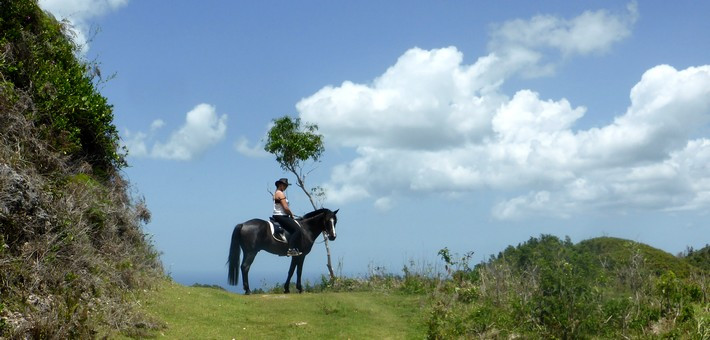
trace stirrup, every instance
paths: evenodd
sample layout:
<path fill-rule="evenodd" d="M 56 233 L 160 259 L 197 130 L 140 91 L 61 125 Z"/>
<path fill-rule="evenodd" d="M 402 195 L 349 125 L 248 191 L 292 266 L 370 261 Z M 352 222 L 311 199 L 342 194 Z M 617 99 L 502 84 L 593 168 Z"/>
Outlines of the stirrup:
<path fill-rule="evenodd" d="M 298 256 L 302 255 L 302 252 L 294 248 L 288 250 L 286 256 L 292 257 L 293 256 Z"/>

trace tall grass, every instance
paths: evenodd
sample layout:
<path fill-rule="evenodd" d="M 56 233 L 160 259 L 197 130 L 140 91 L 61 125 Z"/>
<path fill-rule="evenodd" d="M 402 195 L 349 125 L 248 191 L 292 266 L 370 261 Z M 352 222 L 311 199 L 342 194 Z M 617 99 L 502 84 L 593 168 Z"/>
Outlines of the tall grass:
<path fill-rule="evenodd" d="M 645 253 L 639 250 L 639 245 L 627 241 L 614 247 L 629 247 L 628 259 L 614 258 L 618 265 L 612 270 L 604 267 L 606 255 L 591 253 L 569 241 L 543 235 L 515 248 L 511 247 L 497 256 L 472 268 L 466 264 L 466 255 L 458 262 L 446 252 L 440 254 L 452 271 L 451 279 L 442 282 L 431 295 L 431 308 L 427 323 L 428 337 L 433 339 L 464 338 L 509 338 L 513 337 L 574 338 L 650 338 L 661 337 L 706 339 L 708 332 L 707 321 L 710 315 L 707 295 L 708 273 L 701 270 L 692 270 L 692 275 L 680 279 L 670 268 L 659 275 L 656 266 L 648 266 Z"/>
<path fill-rule="evenodd" d="M 451 339 L 505 339 L 514 338 L 605 339 L 610 338 L 646 339 L 661 338 L 707 339 L 710 334 L 710 313 L 707 295 L 709 282 L 707 272 L 698 267 L 677 265 L 685 261 L 645 245 L 623 240 L 599 238 L 574 244 L 569 239 L 561 240 L 552 236 L 544 235 L 509 249 L 474 266 L 471 262 L 473 251 L 459 256 L 445 248 L 439 252 L 441 262 L 408 261 L 397 274 L 382 266 L 371 264 L 366 275 L 359 277 L 342 276 L 342 262 L 334 280 L 322 275 L 320 282 L 306 282 L 306 295 L 283 295 L 280 283 L 248 297 L 239 297 L 239 302 L 230 304 L 233 309 L 248 303 L 248 310 L 283 308 L 298 308 L 300 320 L 291 320 L 293 326 L 281 334 L 273 333 L 274 326 L 267 320 L 254 316 L 237 322 L 249 335 L 275 337 L 285 334 L 296 337 L 306 337 L 304 331 L 295 329 L 312 323 L 301 320 L 333 321 L 359 325 L 337 334 L 364 337 L 370 335 L 387 336 L 387 324 L 370 322 L 386 310 L 392 321 L 418 322 L 407 333 L 410 338 Z M 168 323 L 184 323 L 182 316 L 168 313 L 175 308 L 175 300 L 160 303 L 173 320 Z M 363 319 L 363 310 L 378 310 Z M 675 275 L 674 268 L 680 268 L 686 275 Z M 336 334 L 334 330 L 323 331 L 319 329 L 320 334 Z M 273 307 L 274 301 L 284 301 L 283 306 Z M 402 314 L 400 319 L 393 317 L 392 311 Z M 387 300 L 385 309 L 380 300 Z"/>
<path fill-rule="evenodd" d="M 306 292 L 381 292 L 420 296 L 425 301 L 423 309 L 426 337 L 433 339 L 468 338 L 676 338 L 707 339 L 710 332 L 710 308 L 708 302 L 708 273 L 701 268 L 687 265 L 684 261 L 645 245 L 623 240 L 599 238 L 574 244 L 568 239 L 561 240 L 553 236 L 543 235 L 517 246 L 509 248 L 486 261 L 472 266 L 473 251 L 462 255 L 451 253 L 446 247 L 440 251 L 441 264 L 411 261 L 405 263 L 400 274 L 393 274 L 382 266 L 370 265 L 367 276 L 351 278 L 340 275 L 333 281 L 323 276 L 320 283 L 306 283 Z M 338 313 L 338 306 L 325 306 L 328 312 Z M 281 293 L 281 286 L 276 286 L 267 292 Z M 676 276 L 674 269 L 684 274 Z"/>

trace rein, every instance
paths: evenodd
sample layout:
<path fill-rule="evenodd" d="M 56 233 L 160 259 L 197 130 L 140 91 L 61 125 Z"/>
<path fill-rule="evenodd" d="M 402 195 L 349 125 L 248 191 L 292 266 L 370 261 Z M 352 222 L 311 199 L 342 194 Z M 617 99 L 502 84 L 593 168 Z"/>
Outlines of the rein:
<path fill-rule="evenodd" d="M 321 234 L 324 235 L 324 239 L 320 241 L 314 241 L 314 244 L 321 244 L 326 242 L 327 233 L 325 231 Z"/>

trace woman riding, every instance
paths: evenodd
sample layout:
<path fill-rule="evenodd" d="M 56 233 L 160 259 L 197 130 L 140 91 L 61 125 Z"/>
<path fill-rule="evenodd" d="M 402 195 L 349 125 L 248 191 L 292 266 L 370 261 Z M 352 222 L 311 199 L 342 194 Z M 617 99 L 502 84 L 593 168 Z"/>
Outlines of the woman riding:
<path fill-rule="evenodd" d="M 289 244 L 289 248 L 287 252 L 287 256 L 298 256 L 302 254 L 297 248 L 296 243 L 301 238 L 301 231 L 299 226 L 293 218 L 293 214 L 290 208 L 284 192 L 289 185 L 287 178 L 282 178 L 275 182 L 276 190 L 273 196 L 274 205 L 273 214 L 273 218 L 285 229 L 290 232 Z"/>

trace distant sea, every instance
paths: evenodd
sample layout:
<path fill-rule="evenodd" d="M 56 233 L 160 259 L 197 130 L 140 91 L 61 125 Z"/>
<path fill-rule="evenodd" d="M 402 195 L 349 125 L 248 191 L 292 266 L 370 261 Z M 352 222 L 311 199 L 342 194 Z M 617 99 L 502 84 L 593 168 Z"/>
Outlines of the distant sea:
<path fill-rule="evenodd" d="M 229 286 L 227 278 L 227 271 L 225 267 L 225 272 L 194 272 L 170 273 L 170 277 L 177 283 L 187 286 L 191 286 L 195 284 L 220 286 L 231 292 L 243 294 L 241 272 L 238 286 Z M 249 272 L 249 282 L 251 290 L 260 288 L 266 290 L 270 289 L 277 285 L 281 287 L 287 278 L 287 268 L 282 272 L 261 272 L 253 270 Z M 308 281 L 312 285 L 321 282 L 321 275 L 329 275 L 326 273 L 309 273 L 305 269 L 302 278 L 302 284 L 305 286 Z M 296 276 L 295 272 L 290 282 L 296 283 Z M 296 291 L 295 285 L 292 285 L 291 290 L 292 292 Z"/>

